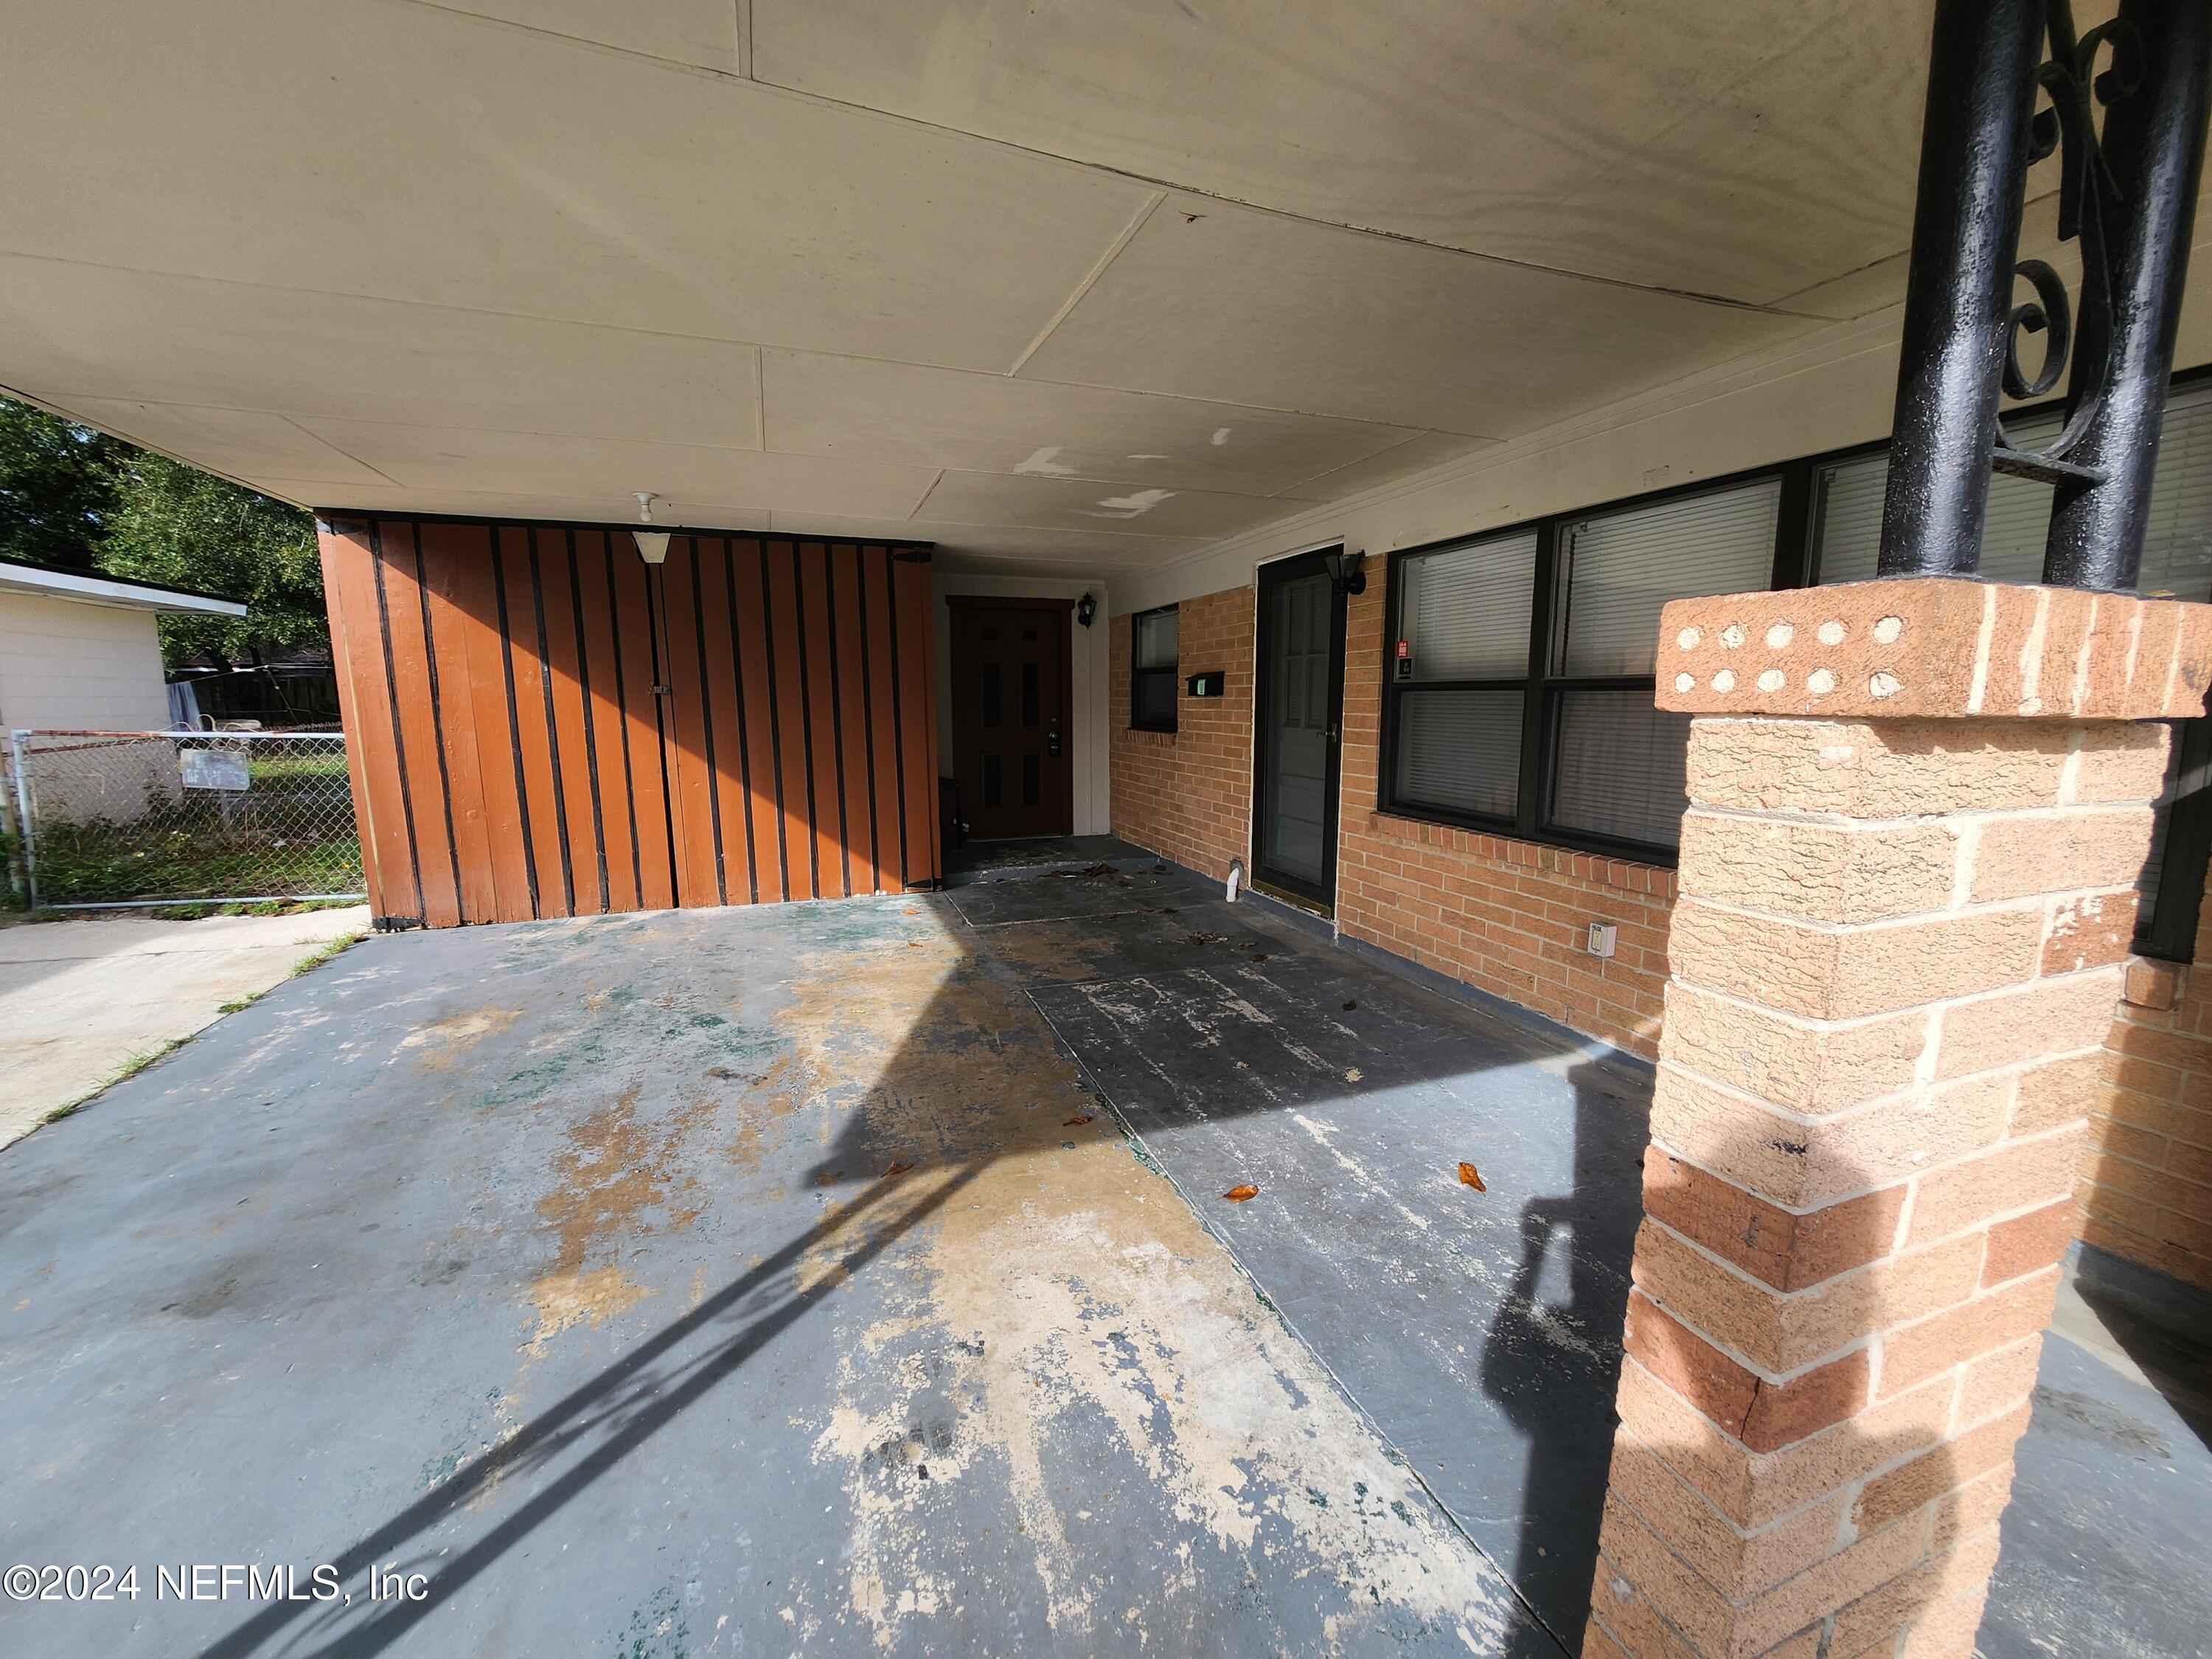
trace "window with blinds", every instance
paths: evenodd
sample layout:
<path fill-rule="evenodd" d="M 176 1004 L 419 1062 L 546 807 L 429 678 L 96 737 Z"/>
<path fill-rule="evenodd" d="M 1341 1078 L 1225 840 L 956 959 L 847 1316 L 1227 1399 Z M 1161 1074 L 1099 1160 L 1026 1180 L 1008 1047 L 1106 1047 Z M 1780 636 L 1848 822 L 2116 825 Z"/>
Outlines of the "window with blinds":
<path fill-rule="evenodd" d="M 2139 591 L 2198 601 L 2212 599 L 2212 386 L 2178 389 L 2168 398 L 2138 583 Z M 1887 453 L 1876 453 L 1815 468 L 1817 576 L 1821 584 L 1870 579 L 1875 576 L 1887 466 Z M 1992 478 L 1979 568 L 1983 576 L 2030 584 L 2040 580 L 2053 494 L 2051 485 L 2002 474 Z M 2140 913 L 2148 926 L 2156 918 L 2166 846 L 2179 787 L 2181 734 L 2178 730 L 2166 787 L 2157 804 L 2151 853 L 2139 880 Z M 2054 411 L 2006 422 L 2012 441 L 2024 448 L 2042 448 L 2058 435 L 2063 416 Z"/>
<path fill-rule="evenodd" d="M 1390 794 L 1415 809 L 1510 823 L 1516 816 L 1538 545 L 1536 532 L 1527 531 L 1407 556 L 1398 562 L 1394 580 L 1397 621 L 1392 671 L 1400 690 Z"/>
<path fill-rule="evenodd" d="M 1179 613 L 1176 606 L 1137 614 L 1133 619 L 1130 726 L 1137 729 L 1174 732 L 1177 726 L 1177 686 L 1179 673 Z"/>
<path fill-rule="evenodd" d="M 1660 610 L 1672 599 L 1761 590 L 1771 581 L 1782 482 L 1776 477 L 1744 487 L 1705 494 L 1571 524 L 1564 533 L 1567 576 L 1561 669 L 1570 678 L 1649 676 L 1653 672 Z"/>
<path fill-rule="evenodd" d="M 1664 861 L 1679 842 L 1687 719 L 1654 708 L 1652 672 L 1661 608 L 1671 599 L 1763 589 L 1780 573 L 1784 582 L 1864 580 L 1875 575 L 1887 458 L 1877 453 L 1800 459 L 1721 486 L 1534 522 L 1480 538 L 1392 556 L 1385 664 L 1385 747 L 1377 779 L 1385 810 L 1443 822 L 1506 829 L 1519 837 Z M 2142 592 L 2212 600 L 2212 379 L 2174 388 L 2167 404 L 2140 580 Z M 2188 958 L 2212 824 L 2212 719 L 2181 727 L 2144 877 L 2139 950 Z M 1992 478 L 1981 571 L 1996 580 L 2038 581 L 2051 503 L 2051 487 L 2001 474 Z M 2014 442 L 2040 448 L 2057 434 L 2062 416 L 2048 410 L 2007 418 Z"/>

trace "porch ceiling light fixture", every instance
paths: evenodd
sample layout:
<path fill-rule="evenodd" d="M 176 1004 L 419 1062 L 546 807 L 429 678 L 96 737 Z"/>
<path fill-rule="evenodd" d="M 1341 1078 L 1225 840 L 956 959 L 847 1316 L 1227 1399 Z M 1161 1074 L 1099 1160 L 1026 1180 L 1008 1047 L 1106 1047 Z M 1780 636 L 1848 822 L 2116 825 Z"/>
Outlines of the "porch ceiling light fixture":
<path fill-rule="evenodd" d="M 1097 611 L 1097 602 L 1091 593 L 1085 592 L 1078 600 L 1075 608 L 1075 618 L 1080 625 L 1089 629 L 1093 623 Z"/>
<path fill-rule="evenodd" d="M 660 565 L 665 560 L 670 534 L 665 532 L 635 531 L 633 536 L 642 560 L 648 565 Z M 641 522 L 648 525 L 652 522 L 651 503 L 657 498 L 655 492 L 638 491 L 632 493 L 638 502 Z"/>
<path fill-rule="evenodd" d="M 1366 583 L 1363 568 L 1364 553 L 1340 549 L 1324 555 L 1324 562 L 1334 591 L 1340 595 L 1351 596 L 1364 593 Z"/>

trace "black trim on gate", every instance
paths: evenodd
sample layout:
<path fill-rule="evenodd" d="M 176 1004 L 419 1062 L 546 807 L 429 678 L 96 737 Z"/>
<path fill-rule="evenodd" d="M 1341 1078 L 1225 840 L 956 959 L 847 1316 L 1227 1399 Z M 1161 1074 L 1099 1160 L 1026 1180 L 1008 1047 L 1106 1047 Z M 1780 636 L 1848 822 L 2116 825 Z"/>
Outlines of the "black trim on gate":
<path fill-rule="evenodd" d="M 790 550 L 801 696 L 800 706 L 807 817 L 810 867 L 813 896 L 822 896 L 818 815 L 813 764 L 811 677 L 809 673 L 801 544 L 794 541 L 787 544 Z"/>
<path fill-rule="evenodd" d="M 732 653 L 732 675 L 736 686 L 738 714 L 737 722 L 741 790 L 746 805 L 744 817 L 749 898 L 750 902 L 759 902 L 757 848 L 751 807 L 752 795 L 743 666 L 742 641 L 736 597 L 735 538 L 724 538 L 723 545 L 726 569 L 726 595 Z"/>
<path fill-rule="evenodd" d="M 877 807 L 878 779 L 873 745 L 875 732 L 872 697 L 872 667 L 867 598 L 868 569 L 866 550 L 855 546 L 856 589 L 859 599 L 858 634 L 862 682 L 868 816 L 871 835 L 872 858 L 876 870 L 877 890 L 884 890 L 882 837 Z"/>
<path fill-rule="evenodd" d="M 605 564 L 608 611 L 614 667 L 614 690 L 622 741 L 619 745 L 624 787 L 624 810 L 629 826 L 633 860 L 634 890 L 640 909 L 647 908 L 642 884 L 642 862 L 635 809 L 635 772 L 630 750 L 626 676 L 622 644 L 622 625 L 614 561 L 616 556 L 612 537 L 609 537 Z"/>
<path fill-rule="evenodd" d="M 556 843 L 560 848 L 565 910 L 570 916 L 575 914 L 573 869 L 556 719 L 552 690 L 552 673 L 544 606 L 544 585 L 538 551 L 537 526 L 526 531 L 544 713 L 549 744 L 549 758 L 556 821 Z"/>
<path fill-rule="evenodd" d="M 501 660 L 510 730 L 510 743 L 531 912 L 534 919 L 543 915 L 526 777 L 520 737 L 519 710 L 513 659 L 514 646 L 509 616 L 500 529 L 520 526 L 495 526 L 492 532 L 492 563 Z"/>
<path fill-rule="evenodd" d="M 457 914 L 463 921 L 470 921 L 464 899 L 453 806 L 452 786 L 443 730 L 439 675 L 420 523 L 411 526 L 418 592 L 418 601 L 424 641 L 428 695 L 438 763 L 443 812 Z"/>
<path fill-rule="evenodd" d="M 836 547 L 823 543 L 822 550 L 825 582 L 826 630 L 830 651 L 829 676 L 831 696 L 833 752 L 835 756 L 840 832 L 839 838 L 845 896 L 853 895 L 849 819 L 845 775 L 844 754 L 845 729 L 842 716 L 837 618 L 835 598 L 836 572 Z"/>
<path fill-rule="evenodd" d="M 567 532 L 573 619 L 578 661 L 578 675 L 598 866 L 600 909 L 605 912 L 612 908 L 607 862 L 587 644 L 586 637 L 580 568 L 576 554 L 575 531 Z"/>
<path fill-rule="evenodd" d="M 709 673 L 708 668 L 700 568 L 702 561 L 700 538 L 695 535 L 685 538 L 689 547 L 693 595 L 694 637 L 698 665 L 697 695 L 702 719 L 714 854 L 717 902 L 727 903 L 727 890 L 724 867 L 725 860 Z"/>
<path fill-rule="evenodd" d="M 783 899 L 787 901 L 792 896 L 782 767 L 773 598 L 768 541 L 757 539 L 754 544 L 757 556 L 763 605 L 763 632 L 766 659 L 773 779 L 775 805 L 780 884 Z"/>
<path fill-rule="evenodd" d="M 410 876 L 416 893 L 417 910 L 426 909 L 421 878 L 417 837 L 401 720 L 386 585 L 380 521 L 371 520 L 368 526 L 372 558 L 372 571 L 378 606 L 380 641 L 387 682 L 387 694 L 408 847 Z"/>
<path fill-rule="evenodd" d="M 1270 628 L 1267 602 L 1269 587 L 1327 572 L 1326 556 L 1341 550 L 1340 544 L 1261 565 L 1255 585 L 1255 606 L 1253 702 L 1254 756 L 1249 856 L 1255 882 L 1295 894 L 1334 913 L 1340 813 L 1342 704 L 1346 664 L 1347 596 L 1332 582 L 1330 588 L 1330 670 L 1322 832 L 1323 877 L 1319 884 L 1266 865 L 1261 856 L 1263 786 L 1269 761 L 1266 720 Z"/>
<path fill-rule="evenodd" d="M 900 847 L 900 884 L 903 890 L 912 880 L 908 840 L 908 813 L 907 807 L 904 756 L 904 715 L 906 701 L 901 660 L 896 574 L 892 566 L 900 557 L 894 552 L 885 563 L 888 623 L 894 682 L 893 719 Z"/>

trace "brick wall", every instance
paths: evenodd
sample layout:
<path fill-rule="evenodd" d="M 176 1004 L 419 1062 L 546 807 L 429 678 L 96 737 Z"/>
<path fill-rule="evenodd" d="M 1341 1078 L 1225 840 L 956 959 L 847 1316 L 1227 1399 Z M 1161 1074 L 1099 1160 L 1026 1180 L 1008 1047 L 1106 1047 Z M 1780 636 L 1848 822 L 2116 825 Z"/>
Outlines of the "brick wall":
<path fill-rule="evenodd" d="M 1225 693 L 1220 699 L 1192 699 L 1177 690 L 1178 730 L 1171 734 L 1130 729 L 1131 621 L 1127 615 L 1112 619 L 1109 716 L 1113 831 L 1118 836 L 1213 877 L 1225 878 L 1231 858 L 1249 858 L 1255 612 L 1255 590 L 1247 586 L 1184 601 L 1178 611 L 1179 677 L 1216 669 L 1226 671 Z"/>
<path fill-rule="evenodd" d="M 2081 1236 L 2087 1242 L 2212 1290 L 2212 976 L 2186 967 L 2139 960 L 2130 964 L 2118 1018 L 2106 1040 L 2106 1085 L 2091 1122 L 2092 1144 L 2077 1188 Z M 2212 959 L 2212 893 L 2199 918 L 2195 952 L 2200 962 Z"/>
<path fill-rule="evenodd" d="M 1348 606 L 1337 918 L 1344 933 L 1647 1057 L 1655 1054 L 1676 877 L 1667 870 L 1395 817 L 1376 811 L 1385 595 L 1379 575 Z M 2212 1289 L 2212 975 L 2139 962 L 2107 1044 L 2107 1085 L 2081 1171 L 2081 1237 L 2115 1253 Z M 1249 586 L 1183 602 L 1180 672 L 1227 669 L 1229 695 L 1217 703 L 1180 699 L 1176 734 L 1129 731 L 1129 617 L 1113 619 L 1111 708 L 1114 830 L 1125 838 L 1217 877 L 1249 847 L 1255 595 Z M 1607 962 L 1582 949 L 1590 921 L 1617 924 L 1617 955 Z M 2209 896 L 2197 951 L 2212 961 L 2212 896 Z"/>
<path fill-rule="evenodd" d="M 1656 1052 L 1674 878 L 1672 871 L 1395 817 L 1376 811 L 1385 604 L 1384 582 L 1370 577 L 1366 592 L 1350 600 L 1347 624 L 1337 915 L 1341 931 L 1647 1057 Z M 1619 928 L 1615 957 L 1591 957 L 1583 947 L 1592 921 L 1611 921 Z"/>

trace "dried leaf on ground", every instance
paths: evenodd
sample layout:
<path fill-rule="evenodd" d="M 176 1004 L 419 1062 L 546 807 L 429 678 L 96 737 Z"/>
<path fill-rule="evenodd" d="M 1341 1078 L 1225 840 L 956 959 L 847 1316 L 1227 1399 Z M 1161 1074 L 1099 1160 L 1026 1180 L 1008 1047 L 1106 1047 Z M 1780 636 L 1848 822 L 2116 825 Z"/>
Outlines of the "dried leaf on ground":
<path fill-rule="evenodd" d="M 1085 1114 L 1073 1116 L 1064 1121 L 1063 1127 L 1076 1127 L 1088 1124 L 1094 1121 L 1092 1115 Z"/>
<path fill-rule="evenodd" d="M 1462 1183 L 1480 1192 L 1486 1190 L 1486 1187 L 1475 1165 L 1470 1162 L 1461 1161 L 1458 1165 L 1458 1177 Z"/>
<path fill-rule="evenodd" d="M 1356 1000 L 1347 1000 L 1342 1006 L 1344 1011 L 1348 1012 L 1355 1010 L 1358 1006 Z"/>
<path fill-rule="evenodd" d="M 1229 1201 L 1241 1203 L 1257 1196 L 1259 1189 L 1254 1185 L 1247 1183 L 1233 1187 L 1224 1194 L 1223 1197 Z"/>
<path fill-rule="evenodd" d="M 910 1163 L 905 1162 L 894 1162 L 887 1167 L 884 1172 L 884 1178 L 894 1177 L 910 1171 L 915 1166 Z"/>

